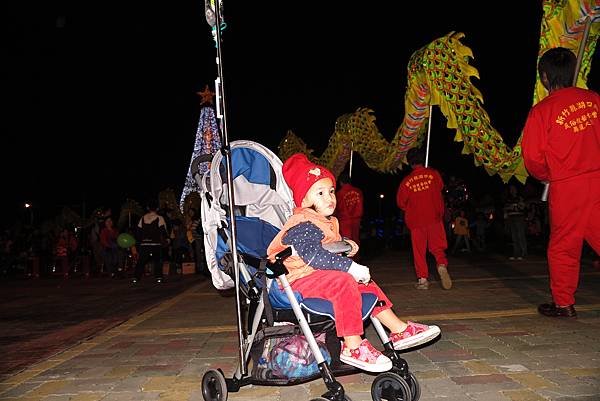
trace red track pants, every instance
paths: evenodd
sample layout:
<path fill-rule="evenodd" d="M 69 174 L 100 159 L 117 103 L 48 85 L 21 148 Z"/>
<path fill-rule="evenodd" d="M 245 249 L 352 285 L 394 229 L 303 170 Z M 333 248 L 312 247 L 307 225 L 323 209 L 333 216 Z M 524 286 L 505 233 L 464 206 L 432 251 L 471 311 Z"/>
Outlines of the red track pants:
<path fill-rule="evenodd" d="M 549 204 L 551 231 L 548 249 L 548 257 L 551 289 L 554 302 L 558 305 L 563 306 L 571 305 L 575 303 L 574 295 L 578 285 L 581 253 L 584 239 L 598 253 L 600 253 L 600 177 L 576 178 L 562 182 L 554 182 L 550 184 Z"/>
<path fill-rule="evenodd" d="M 426 253 L 427 249 L 432 253 L 435 258 L 437 264 L 448 264 L 445 252 L 447 248 L 447 241 L 443 223 L 439 221 L 428 226 L 410 229 L 414 261 L 417 278 L 429 278 L 429 273 L 426 258 Z"/>
<path fill-rule="evenodd" d="M 333 306 L 335 317 L 337 335 L 341 337 L 355 335 L 362 335 L 364 331 L 363 326 L 361 307 L 362 303 L 361 293 L 374 293 L 380 301 L 385 301 L 385 306 L 380 307 L 376 306 L 371 314 L 376 317 L 381 311 L 392 308 L 392 303 L 375 283 L 371 282 L 367 285 L 357 283 L 353 276 L 345 272 L 333 270 L 317 270 L 309 275 L 296 280 L 291 283 L 292 290 L 299 292 L 304 298 L 322 298 L 330 301 Z"/>

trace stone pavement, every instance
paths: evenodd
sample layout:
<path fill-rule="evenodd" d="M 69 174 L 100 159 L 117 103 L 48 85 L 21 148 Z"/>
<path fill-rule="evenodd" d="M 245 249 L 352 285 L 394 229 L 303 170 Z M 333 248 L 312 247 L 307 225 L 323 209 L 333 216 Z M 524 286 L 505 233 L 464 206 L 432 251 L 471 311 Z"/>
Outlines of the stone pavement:
<path fill-rule="evenodd" d="M 203 279 L 200 275 L 173 275 L 160 285 L 156 285 L 150 277 L 133 288 L 129 280 L 104 277 L 62 279 L 57 277 L 37 280 L 0 280 L 0 381 L 9 375 L 40 361 L 103 331 L 118 325 L 130 318 L 178 294 Z"/>
<path fill-rule="evenodd" d="M 442 337 L 432 345 L 403 353 L 421 386 L 421 400 L 466 401 L 539 401 L 546 400 L 599 401 L 600 394 L 600 273 L 584 263 L 577 298 L 578 319 L 555 319 L 538 316 L 536 305 L 549 300 L 546 264 L 541 257 L 532 257 L 522 262 L 508 262 L 502 255 L 493 255 L 451 258 L 449 268 L 454 280 L 454 289 L 444 292 L 436 282 L 427 292 L 413 289 L 414 274 L 406 253 L 389 251 L 368 262 L 372 275 L 395 304 L 395 309 L 402 318 L 437 324 L 442 328 Z M 118 325 L 4 379 L 0 384 L 0 400 L 86 401 L 107 400 L 202 400 L 201 377 L 208 368 L 221 368 L 229 378 L 237 365 L 238 346 L 234 301 L 230 294 L 220 294 L 204 279 L 182 293 Z M 320 395 L 326 390 L 321 379 L 300 385 L 283 387 L 269 386 L 247 386 L 229 395 L 229 400 L 305 401 Z M 352 401 L 371 400 L 370 389 L 373 375 L 358 373 L 339 378 Z M 370 326 L 366 334 L 375 345 L 379 344 Z"/>

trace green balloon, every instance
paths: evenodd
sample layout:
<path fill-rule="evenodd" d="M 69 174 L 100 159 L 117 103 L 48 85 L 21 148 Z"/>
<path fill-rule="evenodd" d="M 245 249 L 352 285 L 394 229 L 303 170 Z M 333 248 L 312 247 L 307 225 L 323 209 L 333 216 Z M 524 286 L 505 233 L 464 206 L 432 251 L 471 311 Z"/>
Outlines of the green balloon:
<path fill-rule="evenodd" d="M 129 248 L 134 245 L 136 244 L 135 238 L 131 235 L 127 233 L 121 233 L 117 238 L 117 242 L 120 247 L 125 249 Z"/>

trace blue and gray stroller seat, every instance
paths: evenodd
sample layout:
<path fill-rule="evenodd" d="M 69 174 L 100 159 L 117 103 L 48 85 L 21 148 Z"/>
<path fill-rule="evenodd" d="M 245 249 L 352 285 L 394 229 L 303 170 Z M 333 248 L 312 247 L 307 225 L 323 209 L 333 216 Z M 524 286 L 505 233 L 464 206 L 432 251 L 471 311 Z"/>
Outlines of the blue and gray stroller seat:
<path fill-rule="evenodd" d="M 254 217 L 236 216 L 237 234 L 237 247 L 243 258 L 248 271 L 252 277 L 259 277 L 255 282 L 260 290 L 265 282 L 260 275 L 262 273 L 271 274 L 266 262 L 267 248 L 275 236 L 279 233 L 279 229 L 268 223 Z M 331 302 L 321 298 L 303 298 L 299 292 L 294 291 L 294 296 L 309 319 L 311 319 L 310 314 L 323 316 L 335 320 L 335 316 Z M 268 295 L 270 306 L 275 312 L 275 320 L 285 320 L 284 316 L 290 316 L 283 311 L 293 309 L 287 296 L 276 280 L 270 280 Z M 231 275 L 232 261 L 226 257 L 230 253 L 229 240 L 224 228 L 219 234 L 216 256 L 222 270 Z M 376 305 L 378 298 L 373 294 L 362 294 L 362 319 L 365 320 L 370 314 Z M 244 285 L 249 285 L 242 274 L 241 279 Z"/>

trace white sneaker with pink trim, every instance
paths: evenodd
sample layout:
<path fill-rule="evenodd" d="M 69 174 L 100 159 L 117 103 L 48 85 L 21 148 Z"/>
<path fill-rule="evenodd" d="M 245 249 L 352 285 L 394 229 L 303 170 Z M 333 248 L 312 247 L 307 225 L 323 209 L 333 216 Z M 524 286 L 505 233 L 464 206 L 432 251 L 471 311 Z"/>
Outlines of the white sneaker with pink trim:
<path fill-rule="evenodd" d="M 392 363 L 390 359 L 372 346 L 367 339 L 364 339 L 357 349 L 349 349 L 343 342 L 340 357 L 341 361 L 347 364 L 369 372 L 376 372 L 376 373 L 388 371 L 392 368 Z"/>
<path fill-rule="evenodd" d="M 440 335 L 441 331 L 439 327 L 435 325 L 426 325 L 408 321 L 408 327 L 401 333 L 393 333 L 389 336 L 395 350 L 401 350 L 414 347 L 428 342 L 434 339 Z"/>

